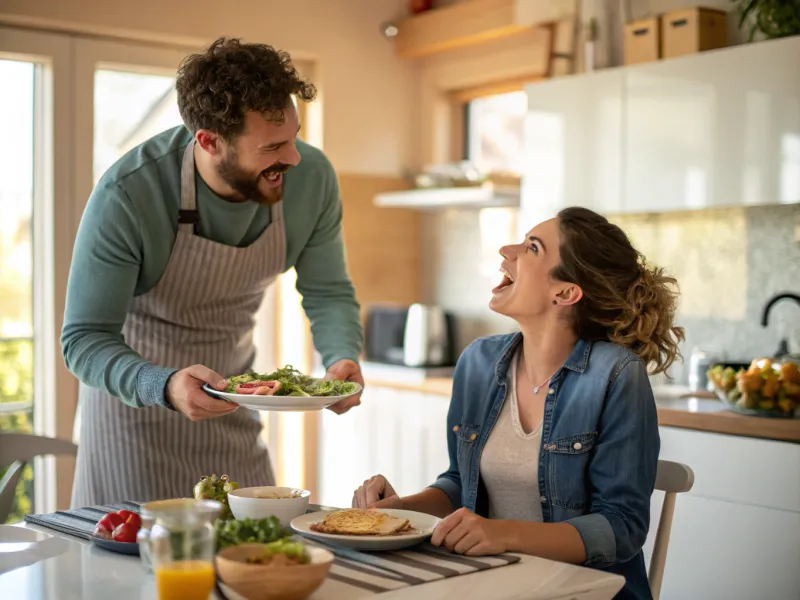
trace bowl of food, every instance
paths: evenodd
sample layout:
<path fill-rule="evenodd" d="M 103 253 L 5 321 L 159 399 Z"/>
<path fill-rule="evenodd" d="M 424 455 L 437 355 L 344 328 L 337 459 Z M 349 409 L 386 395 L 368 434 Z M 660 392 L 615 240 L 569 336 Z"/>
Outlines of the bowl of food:
<path fill-rule="evenodd" d="M 759 358 L 752 361 L 748 368 L 737 368 L 731 366 L 718 364 L 711 367 L 708 372 L 708 377 L 718 398 L 735 412 L 746 415 L 777 418 L 797 418 L 800 407 L 800 366 L 795 362 L 790 360 L 778 361 L 767 358 Z"/>
<path fill-rule="evenodd" d="M 228 503 L 235 519 L 261 519 L 275 515 L 283 527 L 287 527 L 292 519 L 305 513 L 309 505 L 310 491 L 288 487 L 270 486 L 242 488 L 230 491 L 227 496 Z"/>
<path fill-rule="evenodd" d="M 283 539 L 267 544 L 245 544 L 229 547 L 219 552 L 215 558 L 217 572 L 222 583 L 249 600 L 303 600 L 320 587 L 327 576 L 334 558 L 331 552 L 321 548 L 311 547 L 290 539 Z"/>

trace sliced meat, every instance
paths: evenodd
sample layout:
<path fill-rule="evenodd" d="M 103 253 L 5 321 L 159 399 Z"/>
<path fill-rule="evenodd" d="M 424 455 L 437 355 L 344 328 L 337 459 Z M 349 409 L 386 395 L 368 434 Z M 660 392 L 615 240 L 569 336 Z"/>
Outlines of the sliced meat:
<path fill-rule="evenodd" d="M 257 380 L 250 382 L 236 385 L 235 391 L 237 394 L 256 395 L 274 395 L 280 387 L 280 382 L 276 380 Z"/>

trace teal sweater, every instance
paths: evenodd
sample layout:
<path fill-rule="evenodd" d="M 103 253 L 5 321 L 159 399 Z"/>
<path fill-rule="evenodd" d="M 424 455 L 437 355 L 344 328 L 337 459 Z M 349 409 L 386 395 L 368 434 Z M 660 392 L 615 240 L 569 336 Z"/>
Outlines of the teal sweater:
<path fill-rule="evenodd" d="M 149 364 L 123 341 L 121 330 L 133 298 L 154 288 L 167 266 L 178 227 L 177 219 L 180 202 L 180 171 L 183 152 L 192 135 L 182 126 L 161 133 L 128 152 L 103 175 L 89 198 L 76 238 L 68 283 L 61 341 L 67 368 L 85 384 L 105 391 L 131 406 L 166 405 L 164 395 L 167 379 L 177 369 Z M 287 248 L 286 271 L 294 266 L 304 309 L 310 321 L 314 344 L 326 367 L 342 358 L 357 360 L 361 350 L 362 336 L 358 302 L 346 266 L 341 227 L 342 205 L 335 172 L 322 151 L 297 140 L 301 163 L 285 174 L 284 216 Z M 228 246 L 247 246 L 258 238 L 270 222 L 270 208 L 250 202 L 232 203 L 219 197 L 196 175 L 197 200 L 202 236 Z"/>

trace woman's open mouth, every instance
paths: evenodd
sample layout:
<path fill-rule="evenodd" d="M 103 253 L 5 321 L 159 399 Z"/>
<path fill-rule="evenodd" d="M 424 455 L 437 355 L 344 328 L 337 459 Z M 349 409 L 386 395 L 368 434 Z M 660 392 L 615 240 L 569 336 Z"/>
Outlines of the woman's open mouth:
<path fill-rule="evenodd" d="M 500 266 L 500 271 L 503 275 L 501 282 L 492 290 L 494 294 L 495 293 L 507 288 L 513 285 L 514 281 L 513 276 L 504 268 Z"/>

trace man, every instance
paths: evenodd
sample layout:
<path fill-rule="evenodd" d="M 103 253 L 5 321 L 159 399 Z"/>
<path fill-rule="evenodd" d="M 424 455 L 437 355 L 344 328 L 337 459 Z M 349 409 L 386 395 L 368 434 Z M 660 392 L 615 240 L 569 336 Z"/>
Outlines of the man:
<path fill-rule="evenodd" d="M 313 101 L 315 86 L 300 79 L 287 54 L 267 46 L 220 38 L 201 54 L 189 56 L 181 66 L 176 84 L 179 109 L 185 125 L 156 135 L 125 155 L 104 174 L 91 195 L 77 234 L 68 285 L 62 343 L 66 365 L 80 380 L 81 433 L 72 501 L 74 507 L 129 500 L 142 501 L 191 495 L 194 484 L 204 475 L 225 473 L 244 487 L 275 484 L 268 453 L 260 438 L 259 413 L 210 397 L 201 389 L 204 383 L 223 390 L 224 377 L 244 373 L 252 366 L 254 317 L 266 290 L 278 275 L 293 267 L 314 340 L 330 378 L 363 382 L 358 361 L 362 337 L 358 303 L 347 272 L 341 230 L 342 206 L 334 170 L 322 152 L 297 139 L 300 126 L 293 99 Z M 360 402 L 357 396 L 331 407 L 339 415 Z"/>

